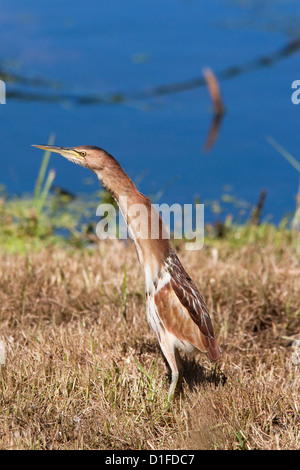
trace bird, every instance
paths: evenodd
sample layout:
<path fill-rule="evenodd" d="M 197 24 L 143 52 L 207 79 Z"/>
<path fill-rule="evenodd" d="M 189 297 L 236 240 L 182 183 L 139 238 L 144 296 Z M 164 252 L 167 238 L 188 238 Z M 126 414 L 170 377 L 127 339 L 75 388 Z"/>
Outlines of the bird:
<path fill-rule="evenodd" d="M 102 148 L 91 146 L 62 147 L 50 145 L 32 145 L 40 149 L 60 154 L 68 160 L 93 171 L 107 191 L 111 193 L 118 205 L 134 241 L 138 258 L 144 273 L 146 304 L 146 310 L 148 322 L 155 333 L 160 347 L 171 373 L 171 382 L 168 394 L 168 401 L 171 401 L 182 380 L 183 372 L 180 351 L 187 354 L 197 351 L 205 352 L 212 363 L 217 362 L 221 353 L 206 303 L 196 284 L 189 275 L 181 263 L 177 254 L 170 242 L 167 229 L 159 213 L 153 206 L 149 198 L 140 192 L 115 158 Z M 143 234 L 135 222 L 136 218 L 131 210 L 136 204 L 143 209 L 139 226 L 146 227 Z M 158 221 L 158 227 L 154 237 L 151 231 L 153 220 Z"/>

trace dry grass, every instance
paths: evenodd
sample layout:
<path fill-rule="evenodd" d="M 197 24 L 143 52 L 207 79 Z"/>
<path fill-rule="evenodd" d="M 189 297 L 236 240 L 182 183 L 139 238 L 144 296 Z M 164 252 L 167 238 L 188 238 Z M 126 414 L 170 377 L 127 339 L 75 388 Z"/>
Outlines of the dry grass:
<path fill-rule="evenodd" d="M 218 261 L 209 246 L 196 253 L 181 250 L 180 258 L 205 295 L 223 351 L 223 355 L 217 369 L 213 369 L 205 355 L 197 355 L 195 359 L 185 359 L 186 373 L 182 392 L 168 407 L 165 367 L 155 338 L 146 321 L 143 280 L 133 245 L 125 246 L 119 242 L 103 242 L 92 251 L 70 251 L 54 248 L 27 256 L 0 254 L 0 339 L 5 340 L 7 351 L 6 367 L 0 365 L 0 449 L 11 449 L 296 449 L 300 446 L 299 425 L 299 366 L 292 364 L 292 338 L 300 338 L 300 265 L 291 243 L 275 249 L 272 243 L 263 244 L 249 243 L 234 248 L 224 241 L 218 247 Z"/>

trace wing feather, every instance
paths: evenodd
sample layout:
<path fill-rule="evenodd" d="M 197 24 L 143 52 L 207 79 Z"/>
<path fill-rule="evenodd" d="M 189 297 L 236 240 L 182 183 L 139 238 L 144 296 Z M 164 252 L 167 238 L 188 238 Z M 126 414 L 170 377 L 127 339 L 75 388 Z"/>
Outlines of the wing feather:
<path fill-rule="evenodd" d="M 170 255 L 167 261 L 168 270 L 171 276 L 170 283 L 175 293 L 181 304 L 185 307 L 193 321 L 199 328 L 207 343 L 207 351 L 209 359 L 213 362 L 217 361 L 220 355 L 220 351 L 214 333 L 213 327 L 205 301 L 198 288 L 183 267 L 174 250 Z"/>

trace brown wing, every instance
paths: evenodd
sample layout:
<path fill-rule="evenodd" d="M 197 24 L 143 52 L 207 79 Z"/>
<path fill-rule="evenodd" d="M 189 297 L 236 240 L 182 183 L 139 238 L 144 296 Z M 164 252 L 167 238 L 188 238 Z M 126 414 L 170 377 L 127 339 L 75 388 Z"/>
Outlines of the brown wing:
<path fill-rule="evenodd" d="M 220 350 L 216 341 L 212 324 L 205 301 L 196 285 L 189 276 L 183 267 L 175 252 L 172 252 L 169 257 L 167 262 L 168 270 L 171 276 L 171 285 L 176 295 L 180 302 L 187 310 L 194 323 L 198 326 L 205 339 L 209 359 L 213 362 L 217 361 L 220 355 Z"/>

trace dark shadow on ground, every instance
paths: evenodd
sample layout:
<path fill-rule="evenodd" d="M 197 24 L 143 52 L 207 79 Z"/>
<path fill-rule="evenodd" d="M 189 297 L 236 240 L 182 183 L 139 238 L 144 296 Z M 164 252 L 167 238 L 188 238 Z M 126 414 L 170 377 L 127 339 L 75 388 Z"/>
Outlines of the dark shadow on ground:
<path fill-rule="evenodd" d="M 209 384 L 215 385 L 215 387 L 224 386 L 227 380 L 227 378 L 223 372 L 219 369 L 218 365 L 212 365 L 210 369 L 205 368 L 201 363 L 199 358 L 190 358 L 186 357 L 182 358 L 183 372 L 183 384 L 186 384 L 192 391 L 195 387 L 202 386 Z"/>

